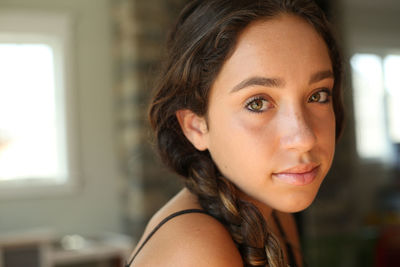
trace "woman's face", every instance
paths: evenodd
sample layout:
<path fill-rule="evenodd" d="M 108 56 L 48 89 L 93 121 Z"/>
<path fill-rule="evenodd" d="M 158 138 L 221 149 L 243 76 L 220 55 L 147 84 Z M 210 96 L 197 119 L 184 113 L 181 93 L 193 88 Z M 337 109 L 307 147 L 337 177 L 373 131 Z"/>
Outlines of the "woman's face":
<path fill-rule="evenodd" d="M 310 24 L 302 19 L 291 15 L 283 15 L 270 20 L 255 22 L 246 28 L 239 38 L 233 55 L 225 62 L 211 89 L 207 117 L 207 132 L 203 135 L 205 145 L 222 174 L 236 185 L 251 199 L 275 209 L 287 212 L 295 212 L 304 209 L 310 205 L 331 165 L 334 153 L 335 141 L 335 118 L 331 97 L 334 81 L 331 63 L 326 44 Z"/>

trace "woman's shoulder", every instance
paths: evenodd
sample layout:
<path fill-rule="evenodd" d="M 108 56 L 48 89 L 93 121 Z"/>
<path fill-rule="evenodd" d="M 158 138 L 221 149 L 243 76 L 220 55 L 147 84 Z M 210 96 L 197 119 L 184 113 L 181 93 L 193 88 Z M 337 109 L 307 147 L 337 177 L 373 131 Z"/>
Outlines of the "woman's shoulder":
<path fill-rule="evenodd" d="M 198 212 L 192 212 L 188 211 L 180 214 L 170 219 L 158 229 L 145 245 L 135 259 L 133 266 L 239 266 L 243 266 L 241 257 L 228 231 L 218 220 L 207 214 Z M 200 207 L 187 190 L 183 190 L 159 211 L 153 217 L 150 221 L 141 240 L 138 245 L 140 246 L 149 234 L 167 217 L 178 212 L 201 208 Z"/>

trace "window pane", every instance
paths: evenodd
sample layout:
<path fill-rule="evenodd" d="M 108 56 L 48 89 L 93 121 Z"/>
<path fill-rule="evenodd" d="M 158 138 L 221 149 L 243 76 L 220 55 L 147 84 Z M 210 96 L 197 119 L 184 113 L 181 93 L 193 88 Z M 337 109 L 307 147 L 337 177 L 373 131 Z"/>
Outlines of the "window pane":
<path fill-rule="evenodd" d="M 354 99 L 356 126 L 356 132 L 357 150 L 360 156 L 364 158 L 382 158 L 390 155 L 390 148 L 386 136 L 384 96 L 382 61 L 381 57 L 371 54 L 355 54 L 351 59 Z"/>
<path fill-rule="evenodd" d="M 400 68 L 400 56 L 396 55 L 390 55 L 385 58 L 384 62 L 385 80 L 385 84 L 388 94 L 387 100 L 388 108 L 388 113 L 389 131 L 392 141 L 396 143 L 400 143 L 400 82 L 400 78 L 399 74 Z"/>
<path fill-rule="evenodd" d="M 54 67 L 53 52 L 50 46 L 43 44 L 0 44 L 0 163 L 0 180 L 39 179 L 47 178 L 64 180 L 66 178 L 65 165 L 60 159 L 66 158 L 60 155 L 60 148 L 63 142 L 59 137 L 60 129 L 57 129 L 56 96 L 54 77 Z"/>

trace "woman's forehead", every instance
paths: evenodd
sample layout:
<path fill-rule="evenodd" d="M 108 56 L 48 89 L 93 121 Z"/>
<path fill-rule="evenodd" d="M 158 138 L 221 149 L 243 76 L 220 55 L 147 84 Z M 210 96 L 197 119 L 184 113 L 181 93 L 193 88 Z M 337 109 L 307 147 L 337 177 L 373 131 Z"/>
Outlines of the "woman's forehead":
<path fill-rule="evenodd" d="M 230 57 L 226 60 L 216 80 L 216 84 L 221 81 L 225 84 L 238 83 L 245 79 L 252 77 L 267 77 L 277 81 L 281 81 L 280 84 L 286 83 L 291 81 L 310 80 L 312 76 L 319 72 L 332 72 L 332 66 L 327 45 L 311 24 L 299 17 L 285 14 L 272 19 L 258 21 L 251 24 L 241 33 L 238 39 L 234 50 Z"/>

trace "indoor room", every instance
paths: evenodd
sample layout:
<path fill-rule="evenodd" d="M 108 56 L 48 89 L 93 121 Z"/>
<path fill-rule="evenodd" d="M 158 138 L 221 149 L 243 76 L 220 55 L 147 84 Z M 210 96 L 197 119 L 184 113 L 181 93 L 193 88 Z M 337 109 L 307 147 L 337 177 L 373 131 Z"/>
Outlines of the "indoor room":
<path fill-rule="evenodd" d="M 153 214 L 183 187 L 182 179 L 162 164 L 155 147 L 155 139 L 148 120 L 149 103 L 165 56 L 167 35 L 187 0 L 0 0 L 0 267 L 116 267 L 125 265 Z M 343 98 L 345 109 L 345 126 L 342 136 L 337 142 L 332 166 L 311 206 L 295 214 L 305 266 L 378 267 L 400 266 L 400 0 L 315 0 L 331 21 L 343 58 Z"/>

